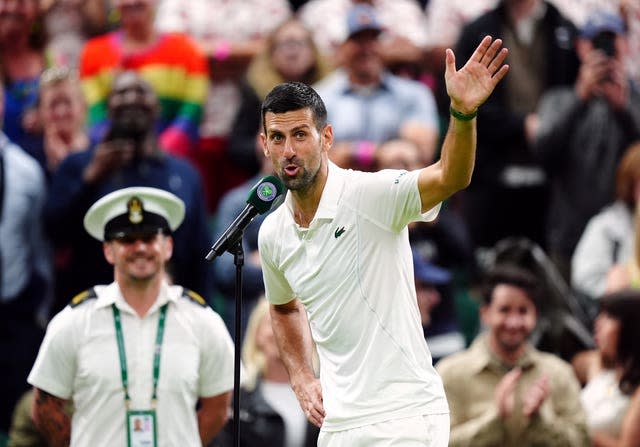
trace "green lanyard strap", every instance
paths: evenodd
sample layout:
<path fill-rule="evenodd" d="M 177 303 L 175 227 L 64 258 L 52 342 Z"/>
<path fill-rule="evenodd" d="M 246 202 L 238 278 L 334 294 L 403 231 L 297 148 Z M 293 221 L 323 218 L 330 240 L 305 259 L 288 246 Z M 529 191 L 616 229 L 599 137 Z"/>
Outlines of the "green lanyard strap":
<path fill-rule="evenodd" d="M 121 379 L 125 396 L 125 402 L 128 409 L 131 401 L 128 388 L 128 379 L 126 355 L 124 341 L 120 312 L 114 303 L 112 307 L 116 334 L 120 364 Z M 153 367 L 153 388 L 151 400 L 154 408 L 157 400 L 157 387 L 159 379 L 161 350 L 163 339 L 166 316 L 168 303 L 163 305 L 160 309 L 156 339 L 154 348 Z"/>

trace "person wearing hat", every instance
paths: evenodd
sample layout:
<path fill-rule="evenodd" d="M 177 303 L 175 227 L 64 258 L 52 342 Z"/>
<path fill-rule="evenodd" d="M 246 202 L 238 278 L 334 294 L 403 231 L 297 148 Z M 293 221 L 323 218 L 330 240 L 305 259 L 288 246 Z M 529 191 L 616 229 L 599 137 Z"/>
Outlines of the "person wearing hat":
<path fill-rule="evenodd" d="M 590 445 L 585 416 L 579 398 L 580 386 L 569 364 L 555 355 L 537 350 L 529 340 L 537 322 L 539 304 L 542 298 L 539 280 L 530 272 L 512 264 L 499 264 L 487 273 L 481 296 L 480 316 L 486 330 L 478 336 L 467 350 L 448 356 L 435 365 L 442 378 L 450 409 L 451 423 L 450 447 L 475 446 L 498 446 L 502 447 L 533 446 L 584 447 Z"/>
<path fill-rule="evenodd" d="M 432 162 L 439 133 L 439 121 L 435 100 L 430 90 L 419 82 L 392 74 L 385 67 L 380 51 L 383 28 L 378 19 L 376 11 L 371 5 L 357 4 L 350 9 L 346 17 L 348 33 L 338 52 L 339 68 L 314 86 L 326 105 L 329 120 L 334 124 L 335 143 L 330 158 L 341 167 L 368 170 L 381 169 L 378 165 L 378 153 L 384 150 L 384 144 L 396 140 L 415 146 L 418 150 L 421 165 Z"/>
<path fill-rule="evenodd" d="M 84 216 L 84 227 L 91 236 L 102 242 L 104 257 L 113 266 L 114 280 L 110 285 L 98 285 L 79 294 L 51 321 L 28 380 L 35 390 L 32 412 L 35 423 L 52 445 L 91 446 L 205 446 L 226 423 L 233 385 L 233 342 L 220 316 L 213 311 L 201 296 L 178 285 L 169 285 L 165 265 L 172 255 L 173 243 L 172 235 L 184 219 L 185 205 L 177 196 L 157 188 L 131 187 L 112 192 L 93 204 Z M 73 400 L 73 415 L 70 419 L 64 411 L 64 404 Z M 142 430 L 135 431 L 134 421 L 140 417 Z"/>
<path fill-rule="evenodd" d="M 452 275 L 450 271 L 424 259 L 416 250 L 412 250 L 413 254 L 414 276 L 417 300 L 423 329 L 434 363 L 446 356 L 464 349 L 465 345 L 464 337 L 459 329 L 456 317 L 455 307 L 450 296 L 446 295 L 443 301 L 443 294 L 447 285 L 451 283 Z"/>
<path fill-rule="evenodd" d="M 550 185 L 550 195 L 547 214 L 545 247 L 567 281 L 571 278 L 571 257 L 590 218 L 611 202 L 615 195 L 616 171 L 626 149 L 640 138 L 640 94 L 633 86 L 626 69 L 628 50 L 625 24 L 620 16 L 606 11 L 596 11 L 589 15 L 575 43 L 580 63 L 579 74 L 574 84 L 550 90 L 541 98 L 538 109 L 539 125 L 533 148 L 545 169 Z"/>

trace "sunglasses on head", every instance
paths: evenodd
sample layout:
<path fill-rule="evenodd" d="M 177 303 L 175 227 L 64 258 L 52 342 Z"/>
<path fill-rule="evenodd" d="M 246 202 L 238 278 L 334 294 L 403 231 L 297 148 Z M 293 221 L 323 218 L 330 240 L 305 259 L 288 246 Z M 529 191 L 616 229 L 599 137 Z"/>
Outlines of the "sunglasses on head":
<path fill-rule="evenodd" d="M 163 234 L 163 232 L 160 228 L 156 230 L 148 230 L 129 232 L 119 232 L 112 235 L 108 238 L 109 242 L 115 241 L 121 244 L 132 244 L 138 241 L 145 243 L 150 243 L 154 241 L 158 235 Z"/>

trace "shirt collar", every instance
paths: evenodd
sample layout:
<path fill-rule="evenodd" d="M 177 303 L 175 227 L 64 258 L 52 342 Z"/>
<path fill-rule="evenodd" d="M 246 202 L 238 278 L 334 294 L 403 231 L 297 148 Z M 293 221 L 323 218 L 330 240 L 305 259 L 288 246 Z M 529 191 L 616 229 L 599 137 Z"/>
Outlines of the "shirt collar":
<path fill-rule="evenodd" d="M 323 189 L 319 204 L 313 220 L 324 219 L 331 220 L 335 217 L 338 207 L 338 203 L 342 193 L 345 181 L 345 170 L 339 167 L 332 162 L 328 160 L 328 174 L 326 183 Z M 292 196 L 291 190 L 286 194 L 285 203 L 286 206 L 292 219 L 294 219 Z"/>
<path fill-rule="evenodd" d="M 126 301 L 122 295 L 120 288 L 117 282 L 114 282 L 105 287 L 97 292 L 98 297 L 96 303 L 96 308 L 108 307 L 115 303 L 120 310 L 126 311 L 132 313 L 136 313 L 133 309 Z M 163 305 L 171 301 L 175 302 L 179 295 L 172 290 L 166 281 L 163 281 L 161 285 L 160 291 L 156 300 L 149 310 L 146 315 L 150 315 L 152 314 Z"/>
<path fill-rule="evenodd" d="M 490 369 L 497 372 L 506 373 L 511 369 L 509 365 L 504 364 L 501 360 L 490 351 L 488 344 L 488 337 L 486 333 L 477 337 L 469 349 L 472 354 L 470 361 L 467 364 L 469 371 L 476 374 L 486 369 Z M 527 369 L 534 364 L 535 353 L 532 347 L 528 345 L 524 353 L 516 363 L 515 367 L 519 367 L 523 369 Z"/>

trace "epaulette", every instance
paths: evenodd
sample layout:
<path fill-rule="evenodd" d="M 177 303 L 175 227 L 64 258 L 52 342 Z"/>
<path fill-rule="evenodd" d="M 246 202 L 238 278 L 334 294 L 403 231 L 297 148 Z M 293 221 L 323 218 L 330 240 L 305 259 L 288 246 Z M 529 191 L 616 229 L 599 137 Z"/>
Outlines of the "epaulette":
<path fill-rule="evenodd" d="M 199 294 L 189 289 L 184 288 L 183 291 L 182 297 L 185 298 L 189 299 L 189 300 L 198 304 L 203 307 L 207 307 L 208 305 L 207 301 Z"/>
<path fill-rule="evenodd" d="M 97 295 L 93 287 L 78 294 L 72 298 L 69 304 L 69 306 L 73 308 L 81 304 L 87 300 L 90 299 L 97 298 Z"/>

